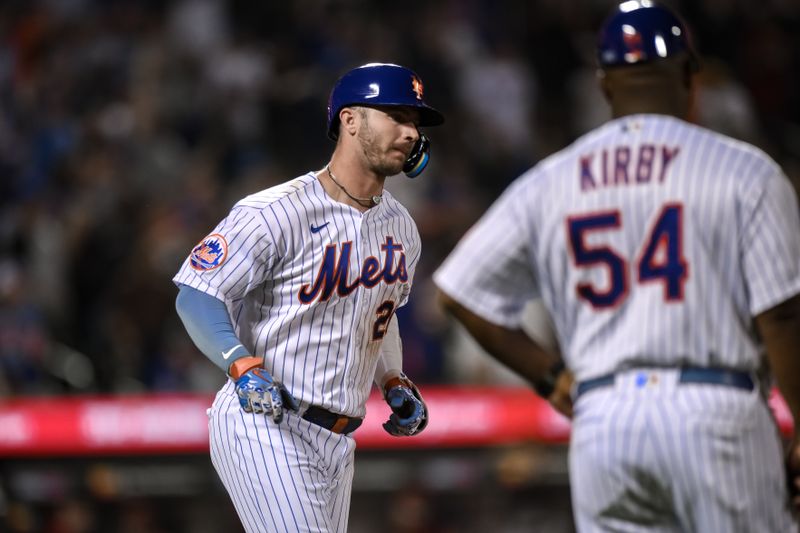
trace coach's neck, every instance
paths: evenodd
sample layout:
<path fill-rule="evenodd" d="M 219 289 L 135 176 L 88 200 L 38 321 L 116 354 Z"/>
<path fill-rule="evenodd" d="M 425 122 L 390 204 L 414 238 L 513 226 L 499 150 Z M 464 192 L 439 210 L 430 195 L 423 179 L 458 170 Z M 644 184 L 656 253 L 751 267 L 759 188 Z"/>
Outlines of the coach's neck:
<path fill-rule="evenodd" d="M 634 114 L 656 114 L 672 116 L 685 120 L 690 119 L 693 100 L 693 75 L 684 56 L 676 60 L 665 60 L 642 65 L 609 68 L 599 71 L 598 75 L 601 88 L 611 107 L 613 117 L 617 118 Z"/>

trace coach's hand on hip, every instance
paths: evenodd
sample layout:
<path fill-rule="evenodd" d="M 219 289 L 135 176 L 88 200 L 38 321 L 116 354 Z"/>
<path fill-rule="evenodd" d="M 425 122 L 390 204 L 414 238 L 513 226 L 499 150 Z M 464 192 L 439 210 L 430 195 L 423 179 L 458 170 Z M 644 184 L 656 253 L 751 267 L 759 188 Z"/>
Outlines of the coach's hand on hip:
<path fill-rule="evenodd" d="M 249 413 L 270 415 L 275 423 L 280 423 L 284 415 L 284 407 L 294 411 L 298 411 L 298 404 L 283 384 L 275 380 L 262 366 L 263 359 L 255 357 L 243 357 L 235 361 L 231 366 L 228 373 L 235 383 L 235 390 L 243 410 Z"/>
<path fill-rule="evenodd" d="M 573 415 L 573 409 L 572 390 L 574 383 L 574 375 L 568 370 L 564 370 L 556 377 L 555 386 L 553 392 L 548 396 L 547 400 L 555 410 L 567 418 L 572 419 Z"/>
<path fill-rule="evenodd" d="M 428 409 L 416 385 L 403 374 L 386 381 L 383 391 L 385 400 L 392 410 L 389 420 L 383 424 L 383 428 L 390 434 L 394 436 L 411 436 L 422 432 L 428 424 Z"/>

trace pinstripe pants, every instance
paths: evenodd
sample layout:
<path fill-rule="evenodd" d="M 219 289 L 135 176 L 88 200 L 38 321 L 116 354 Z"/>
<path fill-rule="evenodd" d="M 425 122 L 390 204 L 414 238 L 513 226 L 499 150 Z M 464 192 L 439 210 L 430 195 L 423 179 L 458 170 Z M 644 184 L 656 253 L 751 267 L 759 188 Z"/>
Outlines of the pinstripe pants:
<path fill-rule="evenodd" d="M 211 460 L 232 501 L 244 528 L 248 533 L 285 532 L 344 533 L 347 529 L 353 473 L 355 442 L 350 436 L 336 434 L 311 423 L 292 413 L 288 413 L 280 424 L 275 425 L 269 417 L 242 412 L 230 381 L 217 395 L 209 413 L 209 425 Z"/>
<path fill-rule="evenodd" d="M 580 533 L 611 532 L 782 533 L 799 531 L 790 514 L 780 438 L 770 410 L 759 390 L 749 391 L 726 386 L 705 384 L 678 384 L 678 370 L 650 369 L 621 372 L 613 385 L 592 390 L 577 399 L 569 455 L 571 490 L 577 528 Z"/>

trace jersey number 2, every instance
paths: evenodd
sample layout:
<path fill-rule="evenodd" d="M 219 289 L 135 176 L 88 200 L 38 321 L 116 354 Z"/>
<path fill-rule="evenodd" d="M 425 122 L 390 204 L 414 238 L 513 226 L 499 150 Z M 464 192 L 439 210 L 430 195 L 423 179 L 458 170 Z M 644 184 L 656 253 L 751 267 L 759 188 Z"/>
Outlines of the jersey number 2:
<path fill-rule="evenodd" d="M 372 339 L 373 341 L 382 339 L 386 335 L 389 323 L 392 317 L 395 306 L 394 301 L 388 300 L 382 303 L 378 308 L 376 312 L 376 319 L 373 326 L 373 332 Z"/>
<path fill-rule="evenodd" d="M 621 212 L 613 210 L 567 218 L 568 241 L 575 263 L 578 267 L 606 266 L 611 279 L 606 289 L 600 290 L 590 283 L 579 283 L 576 288 L 578 296 L 597 308 L 615 307 L 623 301 L 628 291 L 628 261 L 610 246 L 589 246 L 585 241 L 586 234 L 593 231 L 617 229 L 622 226 Z M 688 275 L 688 265 L 683 255 L 682 242 L 682 204 L 666 204 L 661 210 L 637 260 L 637 279 L 638 283 L 661 282 L 664 287 L 664 299 L 669 302 L 683 300 L 683 287 Z"/>

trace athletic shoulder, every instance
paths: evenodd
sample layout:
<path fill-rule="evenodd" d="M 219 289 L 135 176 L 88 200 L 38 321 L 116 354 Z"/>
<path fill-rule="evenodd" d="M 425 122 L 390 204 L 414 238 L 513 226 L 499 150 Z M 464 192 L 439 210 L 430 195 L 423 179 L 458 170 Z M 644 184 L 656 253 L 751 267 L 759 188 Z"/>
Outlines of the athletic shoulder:
<path fill-rule="evenodd" d="M 382 202 L 384 203 L 384 207 L 394 215 L 411 218 L 410 212 L 408 210 L 388 189 L 384 188 L 382 195 Z"/>
<path fill-rule="evenodd" d="M 737 183 L 740 198 L 750 198 L 746 202 L 758 197 L 768 187 L 784 185 L 776 185 L 776 180 L 789 182 L 779 164 L 769 155 L 757 146 L 698 125 L 684 122 L 684 127 L 688 135 L 692 135 L 696 141 L 691 144 L 696 147 L 695 158 L 700 159 L 713 158 L 709 164 L 718 168 L 725 168 L 724 172 L 717 173 L 718 180 L 732 180 Z"/>
<path fill-rule="evenodd" d="M 390 191 L 384 188 L 382 201 L 384 214 L 385 212 L 387 216 L 394 218 L 402 219 L 405 226 L 410 228 L 416 236 L 418 242 L 420 238 L 418 229 L 415 221 L 409 211 L 397 198 L 392 195 Z"/>
<path fill-rule="evenodd" d="M 311 188 L 317 179 L 315 173 L 311 172 L 274 186 L 249 195 L 235 203 L 234 209 L 239 208 L 258 210 L 263 210 L 278 202 L 285 201 L 292 201 L 301 193 Z"/>
<path fill-rule="evenodd" d="M 781 168 L 774 159 L 760 148 L 752 144 L 742 140 L 734 138 L 719 132 L 714 131 L 703 126 L 691 123 L 675 118 L 670 117 L 669 120 L 679 122 L 686 131 L 687 134 L 693 134 L 697 135 L 698 139 L 705 140 L 722 146 L 732 154 L 738 154 L 747 159 L 760 162 L 765 166 L 775 169 Z"/>
<path fill-rule="evenodd" d="M 700 160 L 715 161 L 717 165 L 726 162 L 736 163 L 728 172 L 728 177 L 748 181 L 763 177 L 774 176 L 782 174 L 780 167 L 769 155 L 760 148 L 754 145 L 702 126 L 674 117 L 659 115 L 645 115 L 646 125 L 653 133 L 650 137 L 655 137 L 659 132 L 666 140 L 672 140 L 695 152 L 695 157 Z"/>
<path fill-rule="evenodd" d="M 732 149 L 742 153 L 747 161 L 752 163 L 753 167 L 753 172 L 748 173 L 747 178 L 755 178 L 761 176 L 766 178 L 783 175 L 783 171 L 778 163 L 769 155 L 760 148 L 747 142 L 735 139 L 718 133 L 711 132 L 720 138 L 720 142 L 724 143 Z"/>

